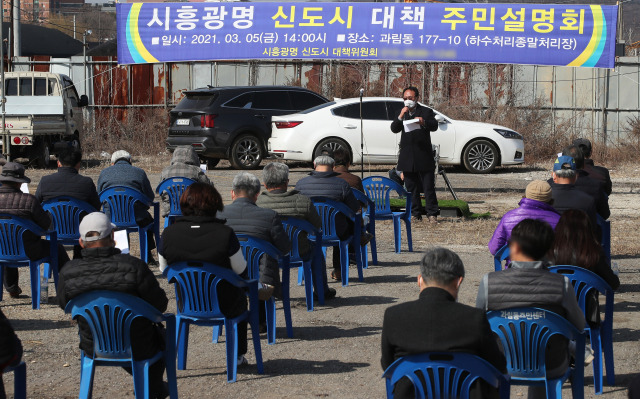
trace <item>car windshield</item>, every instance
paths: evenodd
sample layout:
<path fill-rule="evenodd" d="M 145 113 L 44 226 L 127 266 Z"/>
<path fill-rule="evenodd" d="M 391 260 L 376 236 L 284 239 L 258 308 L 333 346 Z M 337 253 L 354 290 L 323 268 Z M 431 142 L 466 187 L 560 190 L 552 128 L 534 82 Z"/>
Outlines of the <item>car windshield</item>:
<path fill-rule="evenodd" d="M 214 101 L 218 94 L 212 93 L 187 93 L 185 97 L 179 103 L 174 109 L 191 109 L 189 110 L 198 109 L 202 109 L 207 107 Z"/>
<path fill-rule="evenodd" d="M 299 112 L 299 114 L 307 114 L 326 107 L 337 104 L 334 102 L 329 102 L 304 110 Z"/>

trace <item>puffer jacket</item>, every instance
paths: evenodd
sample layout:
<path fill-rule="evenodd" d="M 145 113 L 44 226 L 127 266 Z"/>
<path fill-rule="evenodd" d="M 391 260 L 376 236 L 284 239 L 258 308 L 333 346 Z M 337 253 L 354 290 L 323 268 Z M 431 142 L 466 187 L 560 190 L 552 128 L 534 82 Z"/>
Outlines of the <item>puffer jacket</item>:
<path fill-rule="evenodd" d="M 315 208 L 312 202 L 308 197 L 301 194 L 296 190 L 287 191 L 283 190 L 264 191 L 258 198 L 256 203 L 259 207 L 271 209 L 275 211 L 282 217 L 290 217 L 304 220 L 310 223 L 319 230 L 322 226 L 322 221 Z M 299 241 L 298 248 L 300 255 L 304 256 L 309 252 L 310 248 L 306 233 L 302 232 L 298 237 Z"/>
<path fill-rule="evenodd" d="M 278 215 L 274 210 L 259 207 L 249 199 L 243 197 L 237 199 L 231 204 L 224 207 L 223 211 L 217 213 L 217 217 L 226 220 L 226 225 L 232 228 L 236 234 L 246 234 L 252 237 L 267 241 L 272 244 L 283 254 L 287 254 L 291 249 L 291 243 Z M 266 261 L 261 261 L 260 268 L 260 283 L 278 286 L 280 282 L 279 273 L 279 268 L 276 261 L 268 257 Z"/>
<path fill-rule="evenodd" d="M 209 179 L 199 166 L 200 162 L 198 155 L 191 146 L 181 146 L 176 148 L 173 154 L 170 166 L 165 167 L 161 174 L 161 181 L 175 177 L 183 177 L 191 179 L 195 181 L 204 183 L 211 184 Z M 166 217 L 170 211 L 170 204 L 168 195 L 164 192 L 160 194 L 162 202 L 161 207 L 162 217 Z"/>
<path fill-rule="evenodd" d="M 115 291 L 132 295 L 143 299 L 161 312 L 167 311 L 168 298 L 154 275 L 143 261 L 130 255 L 121 254 L 119 249 L 112 247 L 82 249 L 82 259 L 75 259 L 67 263 L 66 267 L 59 272 L 59 281 L 57 289 L 59 306 L 64 309 L 70 300 L 84 293 L 99 290 Z M 133 323 L 131 328 L 132 346 L 134 358 L 138 360 L 145 359 L 153 355 L 162 347 L 163 339 L 157 327 L 148 320 L 137 318 Z M 93 339 L 88 324 L 81 318 L 78 322 L 80 334 L 80 348 L 89 355 L 93 355 Z"/>
<path fill-rule="evenodd" d="M 0 375 L 2 374 L 2 370 L 7 366 L 15 364 L 22 353 L 22 345 L 20 340 L 16 335 L 9 321 L 0 309 Z"/>
<path fill-rule="evenodd" d="M 3 184 L 0 188 L 0 213 L 4 213 L 14 215 L 33 222 L 43 229 L 48 229 L 51 224 L 51 220 L 49 214 L 44 211 L 40 203 L 35 196 L 21 192 L 19 188 L 13 188 Z M 30 232 L 25 232 L 23 236 L 26 254 L 30 257 L 34 257 L 41 252 L 34 245 L 40 241 L 40 237 Z"/>
<path fill-rule="evenodd" d="M 507 243 L 511 235 L 513 228 L 524 219 L 534 219 L 546 222 L 555 228 L 560 218 L 560 214 L 549 204 L 539 201 L 523 197 L 519 203 L 519 207 L 507 212 L 500 221 L 488 245 L 491 253 L 494 254 Z"/>

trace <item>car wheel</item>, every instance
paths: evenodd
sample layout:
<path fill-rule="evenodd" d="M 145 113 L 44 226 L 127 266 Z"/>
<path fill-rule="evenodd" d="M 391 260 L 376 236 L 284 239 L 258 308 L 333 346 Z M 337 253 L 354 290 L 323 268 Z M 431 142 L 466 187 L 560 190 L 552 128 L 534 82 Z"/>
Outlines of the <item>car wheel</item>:
<path fill-rule="evenodd" d="M 351 152 L 346 142 L 340 139 L 336 138 L 329 138 L 321 141 L 316 147 L 314 154 L 314 159 L 330 149 L 331 153 L 340 148 L 346 149 L 348 151 L 352 160 Z"/>
<path fill-rule="evenodd" d="M 206 162 L 207 164 L 207 168 L 209 169 L 213 169 L 219 164 L 220 160 L 219 158 L 207 158 Z"/>
<path fill-rule="evenodd" d="M 265 153 L 260 139 L 251 134 L 246 134 L 240 136 L 234 143 L 231 150 L 230 161 L 233 167 L 237 169 L 256 169 L 260 165 Z"/>
<path fill-rule="evenodd" d="M 34 146 L 33 151 L 33 156 L 35 159 L 36 166 L 44 169 L 49 167 L 50 161 L 50 149 L 48 143 L 44 138 L 40 138 Z"/>
<path fill-rule="evenodd" d="M 497 165 L 499 157 L 499 153 L 495 145 L 489 141 L 485 140 L 477 140 L 468 145 L 465 150 L 463 155 L 463 159 L 465 167 L 469 172 L 476 174 L 486 174 L 492 172 Z"/>

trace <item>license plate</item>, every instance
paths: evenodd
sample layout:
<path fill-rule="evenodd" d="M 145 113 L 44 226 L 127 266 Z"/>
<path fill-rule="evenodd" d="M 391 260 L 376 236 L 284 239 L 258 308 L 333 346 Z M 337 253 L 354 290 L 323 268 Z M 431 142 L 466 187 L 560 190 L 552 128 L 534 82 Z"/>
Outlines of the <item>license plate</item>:
<path fill-rule="evenodd" d="M 190 125 L 190 119 L 178 119 L 176 123 L 177 125 L 182 126 L 186 126 Z"/>

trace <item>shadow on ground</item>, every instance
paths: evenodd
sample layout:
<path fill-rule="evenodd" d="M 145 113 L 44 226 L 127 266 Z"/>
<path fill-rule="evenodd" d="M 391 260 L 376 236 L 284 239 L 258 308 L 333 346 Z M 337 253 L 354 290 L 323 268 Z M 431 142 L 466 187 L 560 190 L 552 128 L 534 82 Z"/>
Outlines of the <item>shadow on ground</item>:
<path fill-rule="evenodd" d="M 301 327 L 294 327 L 294 338 L 301 340 L 308 341 L 329 340 L 337 338 L 351 338 L 375 335 L 379 335 L 381 332 L 381 327 L 377 326 L 365 326 L 353 328 L 340 328 L 335 326 L 317 325 L 319 326 Z M 282 327 L 282 333 L 285 334 L 285 329 Z"/>

